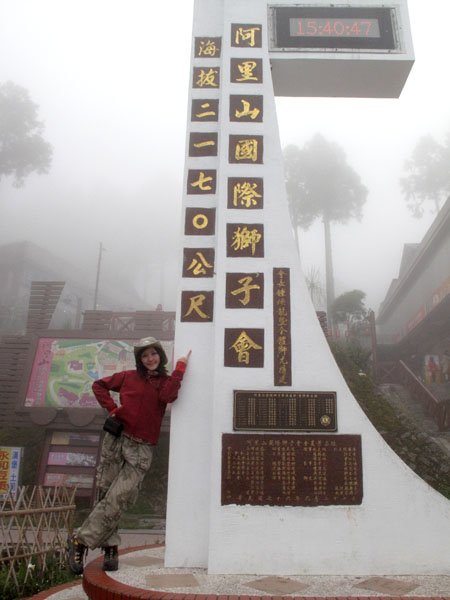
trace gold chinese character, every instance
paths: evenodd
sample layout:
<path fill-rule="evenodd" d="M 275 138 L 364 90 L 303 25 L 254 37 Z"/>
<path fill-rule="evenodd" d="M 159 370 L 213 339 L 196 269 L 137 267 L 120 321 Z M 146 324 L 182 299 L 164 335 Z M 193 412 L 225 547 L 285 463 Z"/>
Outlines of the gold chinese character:
<path fill-rule="evenodd" d="M 207 184 L 209 184 L 212 180 L 213 182 L 213 177 L 210 176 L 206 176 L 204 172 L 200 170 L 200 174 L 198 180 L 195 181 L 190 184 L 192 187 L 197 187 L 201 190 L 203 191 L 207 191 L 212 190 L 212 186 Z"/>
<path fill-rule="evenodd" d="M 261 240 L 262 236 L 257 229 L 248 230 L 247 226 L 243 226 L 236 229 L 233 234 L 233 240 L 231 245 L 233 249 L 237 251 L 247 249 L 245 248 L 251 247 L 251 251 L 253 256 L 255 254 L 256 246 Z"/>
<path fill-rule="evenodd" d="M 212 117 L 211 116 L 215 117 L 217 113 L 216 112 L 215 110 L 208 110 L 211 106 L 210 102 L 205 102 L 200 105 L 200 106 L 203 110 L 203 112 L 196 113 L 195 116 L 198 118 Z"/>
<path fill-rule="evenodd" d="M 253 121 L 259 115 L 260 111 L 257 107 L 256 107 L 252 109 L 249 107 L 251 106 L 249 102 L 241 98 L 241 102 L 243 107 L 241 111 L 237 110 L 236 109 L 235 114 L 236 118 L 241 118 L 246 116 L 250 116 L 250 117 Z"/>
<path fill-rule="evenodd" d="M 207 269 L 213 268 L 213 265 L 209 264 L 204 256 L 202 252 L 198 251 L 195 255 L 190 264 L 187 268 L 188 271 L 192 271 L 194 275 L 204 275 L 207 273 Z"/>
<path fill-rule="evenodd" d="M 208 56 L 212 57 L 217 56 L 215 55 L 219 53 L 219 48 L 217 47 L 215 42 L 211 40 L 201 40 L 199 46 L 199 51 L 198 55 L 199 57 L 204 56 Z"/>
<path fill-rule="evenodd" d="M 197 87 L 218 87 L 218 84 L 216 82 L 216 76 L 218 75 L 218 71 L 211 68 L 207 71 L 203 70 L 205 69 L 200 69 L 196 83 Z"/>
<path fill-rule="evenodd" d="M 237 359 L 239 363 L 249 364 L 250 356 L 250 350 L 260 350 L 263 348 L 255 343 L 248 335 L 244 330 L 241 333 L 231 347 L 237 354 Z"/>
<path fill-rule="evenodd" d="M 235 158 L 237 161 L 242 160 L 250 160 L 255 163 L 258 159 L 258 139 L 249 139 L 239 140 L 236 145 L 235 154 Z"/>
<path fill-rule="evenodd" d="M 246 28 L 240 27 L 236 29 L 235 40 L 235 45 L 240 45 L 240 41 L 247 42 L 246 46 L 255 47 L 255 33 L 260 31 L 260 27 L 252 27 Z"/>
<path fill-rule="evenodd" d="M 235 184 L 233 188 L 233 205 L 238 207 L 238 202 L 247 208 L 249 208 L 258 204 L 257 199 L 263 196 L 257 192 L 257 183 L 244 182 Z"/>
<path fill-rule="evenodd" d="M 252 280 L 253 282 L 253 277 L 247 276 L 238 280 L 238 283 L 242 284 L 242 287 L 231 291 L 231 294 L 235 296 L 242 293 L 245 295 L 242 299 L 239 299 L 239 302 L 245 306 L 250 302 L 250 294 L 251 290 L 257 289 L 257 290 L 261 289 L 259 285 L 255 284 L 251 285 Z"/>
<path fill-rule="evenodd" d="M 200 317 L 206 319 L 210 317 L 199 308 L 204 304 L 206 297 L 204 294 L 199 294 L 190 298 L 190 305 L 187 311 L 183 317 L 187 317 L 193 312 L 197 313 Z"/>
<path fill-rule="evenodd" d="M 250 81 L 258 81 L 258 77 L 252 72 L 257 68 L 257 63 L 254 61 L 244 61 L 238 64 L 238 69 L 241 75 L 242 76 L 236 79 L 237 82 Z"/>
<path fill-rule="evenodd" d="M 213 140 L 205 140 L 207 141 L 198 142 L 193 144 L 194 147 L 197 148 L 201 148 L 211 146 L 215 146 L 215 141 Z"/>

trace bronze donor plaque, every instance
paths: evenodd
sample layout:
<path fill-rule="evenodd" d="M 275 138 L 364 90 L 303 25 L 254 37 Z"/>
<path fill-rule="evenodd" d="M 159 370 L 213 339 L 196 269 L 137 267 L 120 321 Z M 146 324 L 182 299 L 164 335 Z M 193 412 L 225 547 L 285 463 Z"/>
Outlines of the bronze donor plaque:
<path fill-rule="evenodd" d="M 362 503 L 363 493 L 361 435 L 320 435 L 222 434 L 222 489 L 221 504 L 287 506 L 357 505 Z"/>
<path fill-rule="evenodd" d="M 336 418 L 336 392 L 310 392 L 290 391 L 286 392 L 270 391 L 248 391 L 234 390 L 234 401 L 233 428 L 237 431 L 252 431 L 256 430 L 267 431 L 302 431 L 306 432 L 319 431 L 336 431 L 337 427 Z"/>

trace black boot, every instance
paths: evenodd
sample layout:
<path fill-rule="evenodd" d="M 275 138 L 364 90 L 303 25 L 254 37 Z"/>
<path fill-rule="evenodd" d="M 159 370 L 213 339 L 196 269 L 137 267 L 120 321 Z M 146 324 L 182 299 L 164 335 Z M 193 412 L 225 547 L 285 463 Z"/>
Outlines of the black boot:
<path fill-rule="evenodd" d="M 84 559 L 87 554 L 88 550 L 88 546 L 79 541 L 75 534 L 73 534 L 68 536 L 66 549 L 67 549 L 68 566 L 72 572 L 77 575 L 81 575 L 83 573 L 84 565 Z"/>
<path fill-rule="evenodd" d="M 116 545 L 114 546 L 107 546 L 102 548 L 104 555 L 103 567 L 102 567 L 104 571 L 117 571 L 119 566 L 118 553 L 118 546 Z"/>

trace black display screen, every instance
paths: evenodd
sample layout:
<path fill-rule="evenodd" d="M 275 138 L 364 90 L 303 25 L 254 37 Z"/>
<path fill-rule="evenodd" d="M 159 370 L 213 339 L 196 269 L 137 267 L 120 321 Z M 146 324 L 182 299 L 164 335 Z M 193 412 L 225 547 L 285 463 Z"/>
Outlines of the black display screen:
<path fill-rule="evenodd" d="M 317 7 L 294 6 L 290 7 L 272 7 L 274 39 L 275 48 L 298 49 L 333 49 L 396 50 L 394 35 L 392 20 L 392 13 L 394 9 L 386 7 L 345 7 L 325 6 Z"/>

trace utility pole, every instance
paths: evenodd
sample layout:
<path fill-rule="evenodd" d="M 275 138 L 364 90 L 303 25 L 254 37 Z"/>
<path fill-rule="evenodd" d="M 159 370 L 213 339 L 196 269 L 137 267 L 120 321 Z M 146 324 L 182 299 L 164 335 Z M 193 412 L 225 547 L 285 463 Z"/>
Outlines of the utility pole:
<path fill-rule="evenodd" d="M 97 303 L 98 295 L 99 283 L 101 264 L 102 256 L 104 249 L 102 242 L 100 242 L 99 247 L 99 251 L 97 267 L 96 280 L 94 296 L 93 310 L 97 310 Z"/>

